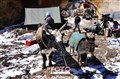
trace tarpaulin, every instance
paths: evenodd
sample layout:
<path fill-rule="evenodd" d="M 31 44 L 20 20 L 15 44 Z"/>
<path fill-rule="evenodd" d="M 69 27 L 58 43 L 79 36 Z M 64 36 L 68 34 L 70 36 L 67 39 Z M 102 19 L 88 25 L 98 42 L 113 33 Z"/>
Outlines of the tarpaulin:
<path fill-rule="evenodd" d="M 59 7 L 51 7 L 49 8 L 25 8 L 25 21 L 24 25 L 30 25 L 34 24 L 45 23 L 45 19 L 47 11 L 48 12 L 50 12 L 53 19 L 54 19 L 55 23 L 61 23 L 60 12 Z"/>

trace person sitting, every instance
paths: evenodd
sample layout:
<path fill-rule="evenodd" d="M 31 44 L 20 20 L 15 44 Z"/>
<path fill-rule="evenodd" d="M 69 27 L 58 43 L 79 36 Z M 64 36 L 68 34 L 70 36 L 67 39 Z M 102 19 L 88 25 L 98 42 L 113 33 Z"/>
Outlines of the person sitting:
<path fill-rule="evenodd" d="M 120 33 L 120 25 L 117 21 L 113 21 L 112 34 L 114 34 L 116 38 L 117 36 L 118 38 L 118 34 Z"/>
<path fill-rule="evenodd" d="M 116 21 L 113 21 L 113 29 L 117 29 L 120 28 L 120 24 Z"/>

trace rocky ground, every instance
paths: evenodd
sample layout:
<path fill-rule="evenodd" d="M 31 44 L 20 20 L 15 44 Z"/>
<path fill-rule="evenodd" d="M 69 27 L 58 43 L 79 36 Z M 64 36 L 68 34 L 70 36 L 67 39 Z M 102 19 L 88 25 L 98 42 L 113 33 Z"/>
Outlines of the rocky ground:
<path fill-rule="evenodd" d="M 50 67 L 48 65 L 48 68 L 44 70 L 42 70 L 42 58 L 40 53 L 37 54 L 33 51 L 36 51 L 38 47 L 39 48 L 36 44 L 31 46 L 26 46 L 25 44 L 25 40 L 18 40 L 18 37 L 14 34 L 15 30 L 12 31 L 7 33 L 5 33 L 1 35 L 0 50 L 0 79 L 41 79 L 62 79 L 67 77 L 68 78 L 69 76 L 69 79 L 78 79 L 82 78 L 89 79 L 119 79 L 120 77 L 119 73 L 120 71 L 120 47 L 118 43 L 118 41 L 120 41 L 119 37 L 118 40 L 112 37 L 107 37 L 106 41 L 102 35 L 96 35 L 96 44 L 99 46 L 95 48 L 95 50 L 93 58 L 89 59 L 88 60 L 88 65 L 85 67 L 81 67 L 78 63 L 76 58 L 78 57 L 76 56 L 72 56 L 70 55 L 69 50 L 67 50 L 68 52 L 64 52 L 62 55 L 59 51 L 54 54 L 53 59 L 54 66 Z M 29 33 L 34 35 L 34 32 L 32 31 L 28 32 L 21 30 L 23 31 L 19 33 L 19 36 L 24 34 L 25 33 Z M 61 67 L 63 71 L 59 71 L 59 70 Z M 66 36 L 65 39 L 67 40 Z"/>

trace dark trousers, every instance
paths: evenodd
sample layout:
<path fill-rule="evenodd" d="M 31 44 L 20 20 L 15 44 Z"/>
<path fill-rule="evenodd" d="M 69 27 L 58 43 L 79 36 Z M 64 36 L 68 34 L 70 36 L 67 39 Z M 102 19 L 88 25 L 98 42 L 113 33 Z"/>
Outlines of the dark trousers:
<path fill-rule="evenodd" d="M 79 24 L 75 24 L 73 31 L 74 33 L 77 27 L 80 34 L 81 32 L 79 26 Z"/>
<path fill-rule="evenodd" d="M 64 45 L 62 41 L 61 41 L 59 42 L 58 43 L 58 50 L 65 50 L 65 49 Z"/>

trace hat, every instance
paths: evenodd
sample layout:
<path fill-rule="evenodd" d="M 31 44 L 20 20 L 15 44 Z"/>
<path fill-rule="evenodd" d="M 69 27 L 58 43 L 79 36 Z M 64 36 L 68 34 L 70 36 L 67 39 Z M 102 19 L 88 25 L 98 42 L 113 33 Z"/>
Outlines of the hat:
<path fill-rule="evenodd" d="M 48 12 L 47 11 L 46 16 L 51 16 L 51 14 L 52 13 Z"/>

